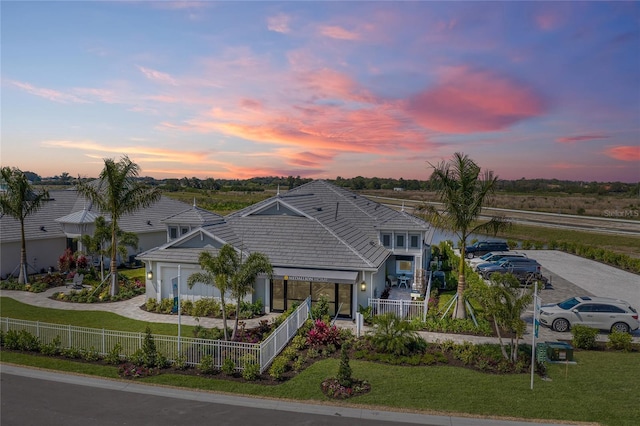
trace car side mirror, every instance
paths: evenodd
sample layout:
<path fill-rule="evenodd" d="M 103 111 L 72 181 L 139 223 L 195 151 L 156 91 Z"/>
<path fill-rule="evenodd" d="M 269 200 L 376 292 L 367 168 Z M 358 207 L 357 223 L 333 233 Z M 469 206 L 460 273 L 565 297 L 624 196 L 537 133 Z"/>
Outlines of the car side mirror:
<path fill-rule="evenodd" d="M 571 310 L 572 312 L 577 314 L 578 313 L 579 313 L 578 309 L 575 308 Z"/>

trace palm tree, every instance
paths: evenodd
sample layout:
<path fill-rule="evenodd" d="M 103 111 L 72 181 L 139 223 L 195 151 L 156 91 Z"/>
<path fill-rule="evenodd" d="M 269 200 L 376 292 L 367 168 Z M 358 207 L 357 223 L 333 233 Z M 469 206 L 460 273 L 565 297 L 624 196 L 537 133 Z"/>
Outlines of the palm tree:
<path fill-rule="evenodd" d="M 441 212 L 432 209 L 434 224 L 454 232 L 459 237 L 461 254 L 458 271 L 457 303 L 453 313 L 454 318 L 465 319 L 466 315 L 464 293 L 466 287 L 465 274 L 465 253 L 466 241 L 470 234 L 480 231 L 497 233 L 497 231 L 508 226 L 509 222 L 504 217 L 493 217 L 487 222 L 475 224 L 480 215 L 483 205 L 494 192 L 496 182 L 498 178 L 490 171 L 485 170 L 482 174 L 479 166 L 465 154 L 457 152 L 449 162 L 442 162 L 435 167 L 431 179 L 435 182 L 437 193 L 445 209 Z"/>
<path fill-rule="evenodd" d="M 0 171 L 1 176 L 6 185 L 6 191 L 0 192 L 0 214 L 6 214 L 16 219 L 20 222 L 21 232 L 21 242 L 20 269 L 18 279 L 18 283 L 23 284 L 27 283 L 27 262 L 26 243 L 24 225 L 26 217 L 34 213 L 41 208 L 48 197 L 48 191 L 35 192 L 32 186 L 23 172 L 17 168 L 3 167 Z"/>
<path fill-rule="evenodd" d="M 227 319 L 225 300 L 225 293 L 230 290 L 232 285 L 232 278 L 239 265 L 239 258 L 235 249 L 231 245 L 226 244 L 219 250 L 218 254 L 214 256 L 210 252 L 206 251 L 201 252 L 199 256 L 199 264 L 203 271 L 192 274 L 187 278 L 187 283 L 190 289 L 197 283 L 201 283 L 214 286 L 219 289 L 221 300 L 221 307 L 223 319 L 223 330 L 225 340 L 228 340 Z"/>
<path fill-rule="evenodd" d="M 102 211 L 109 214 L 111 218 L 111 254 L 110 262 L 111 288 L 110 292 L 111 296 L 118 294 L 119 289 L 117 276 L 118 232 L 118 221 L 123 215 L 133 213 L 142 208 L 148 207 L 160 199 L 161 193 L 158 188 L 150 188 L 140 184 L 136 181 L 140 168 L 125 155 L 117 162 L 112 159 L 104 159 L 104 168 L 100 174 L 98 184 L 86 183 L 79 180 L 77 184 L 77 191 L 89 199 Z"/>
<path fill-rule="evenodd" d="M 107 242 L 111 236 L 111 229 L 104 216 L 98 216 L 95 222 L 95 230 L 93 235 L 85 234 L 78 238 L 87 254 L 92 256 L 96 254 L 100 256 L 101 281 L 104 281 L 103 264 L 103 256 L 108 256 L 111 252 L 111 247 Z M 129 232 L 124 232 L 119 227 L 116 231 L 118 245 L 116 251 L 122 257 L 126 257 L 128 251 L 127 247 L 131 247 L 137 250 L 139 239 L 135 233 Z"/>
<path fill-rule="evenodd" d="M 233 263 L 238 266 L 232 277 L 231 284 L 232 295 L 236 297 L 236 313 L 233 332 L 231 340 L 235 340 L 237 334 L 238 328 L 241 301 L 247 294 L 253 291 L 253 286 L 259 274 L 265 274 L 272 275 L 272 266 L 267 256 L 259 252 L 251 253 L 243 262 L 241 256 L 238 257 L 239 261 Z"/>

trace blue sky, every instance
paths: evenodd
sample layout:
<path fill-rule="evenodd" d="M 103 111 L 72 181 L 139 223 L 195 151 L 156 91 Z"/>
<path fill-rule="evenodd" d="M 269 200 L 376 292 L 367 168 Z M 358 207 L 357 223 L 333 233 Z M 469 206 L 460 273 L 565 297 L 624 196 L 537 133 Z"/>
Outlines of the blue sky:
<path fill-rule="evenodd" d="M 450 158 L 455 151 L 465 152 L 481 166 L 506 179 L 537 178 L 634 182 L 640 180 L 640 3 L 632 2 L 21 2 L 2 1 L 2 56 L 1 163 L 48 176 L 69 172 L 72 176 L 97 176 L 105 158 L 118 158 L 125 154 L 141 166 L 143 175 L 158 177 L 243 178 L 268 175 L 325 178 L 364 176 L 428 179 L 431 165 Z"/>

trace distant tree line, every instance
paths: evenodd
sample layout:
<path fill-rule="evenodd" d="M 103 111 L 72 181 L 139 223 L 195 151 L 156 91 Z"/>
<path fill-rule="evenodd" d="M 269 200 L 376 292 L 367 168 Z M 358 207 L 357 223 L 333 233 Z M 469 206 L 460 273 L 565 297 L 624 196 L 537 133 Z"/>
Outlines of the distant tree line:
<path fill-rule="evenodd" d="M 140 177 L 136 179 L 150 186 L 159 186 L 163 190 L 168 192 L 196 190 L 259 192 L 269 189 L 275 189 L 279 187 L 283 190 L 291 189 L 314 180 L 310 178 L 303 178 L 299 176 L 268 176 L 245 179 L 224 179 L 188 177 L 168 179 L 157 179 L 150 177 Z M 581 181 L 576 181 L 553 179 L 528 179 L 522 178 L 517 180 L 497 180 L 496 185 L 496 193 L 556 193 L 640 196 L 640 183 Z M 437 191 L 437 182 L 431 178 L 426 180 L 371 177 L 358 176 L 351 178 L 345 178 L 338 176 L 335 180 L 327 179 L 338 186 L 356 191 L 369 190 L 391 190 L 396 189 L 410 191 Z M 36 173 L 27 171 L 25 174 L 32 183 L 39 185 L 61 185 L 70 186 L 75 184 L 77 179 L 65 172 L 53 177 L 43 178 Z M 83 178 L 82 181 L 90 180 L 94 178 Z"/>

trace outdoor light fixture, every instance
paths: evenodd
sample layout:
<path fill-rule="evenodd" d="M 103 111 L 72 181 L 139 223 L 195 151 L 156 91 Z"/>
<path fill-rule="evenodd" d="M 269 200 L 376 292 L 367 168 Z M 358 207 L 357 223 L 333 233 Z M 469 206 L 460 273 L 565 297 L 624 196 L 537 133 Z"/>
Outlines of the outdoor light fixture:
<path fill-rule="evenodd" d="M 153 273 L 150 269 L 147 273 L 147 279 L 152 280 L 153 278 Z"/>
<path fill-rule="evenodd" d="M 360 287 L 361 291 L 366 291 L 366 284 L 363 280 L 363 282 L 361 282 Z"/>

